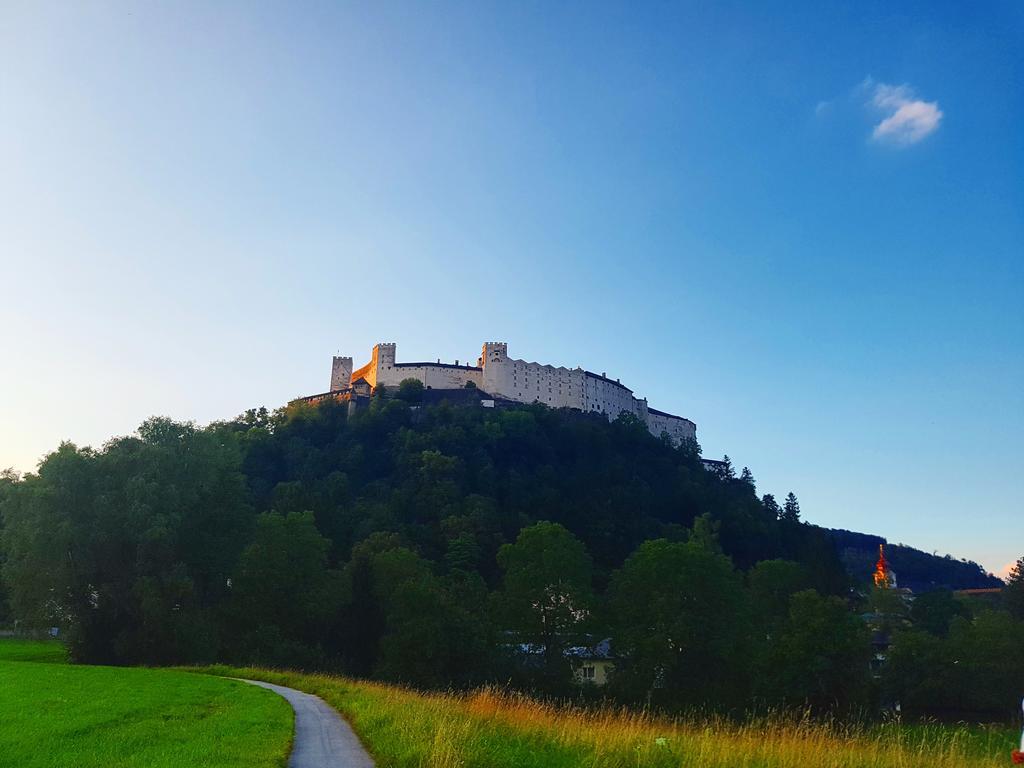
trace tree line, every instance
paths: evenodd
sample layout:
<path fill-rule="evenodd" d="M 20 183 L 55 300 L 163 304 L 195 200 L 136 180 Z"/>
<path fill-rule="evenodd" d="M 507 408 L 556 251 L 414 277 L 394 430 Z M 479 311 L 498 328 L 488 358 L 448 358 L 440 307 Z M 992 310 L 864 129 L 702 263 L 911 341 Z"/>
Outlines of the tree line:
<path fill-rule="evenodd" d="M 926 713 L 946 704 L 1002 713 L 1001 690 L 1024 683 L 1021 589 L 1019 570 L 1002 604 L 981 611 L 961 603 L 873 611 L 855 596 L 827 532 L 803 523 L 795 494 L 780 505 L 769 495 L 758 498 L 751 473 L 709 472 L 701 466 L 699 447 L 651 437 L 642 422 L 532 406 L 493 409 L 418 405 L 416 387 L 404 387 L 351 416 L 341 404 L 293 405 L 272 413 L 261 409 L 204 428 L 157 417 L 97 450 L 64 443 L 31 474 L 0 476 L 0 622 L 60 628 L 75 661 L 116 664 L 249 663 L 338 671 L 429 688 L 465 687 L 493 681 L 552 695 L 579 694 L 571 669 L 572 650 L 609 636 L 617 668 L 603 696 L 675 710 L 696 706 L 727 710 L 758 703 L 832 710 L 873 707 L 895 699 Z M 864 613 L 888 620 L 891 663 L 873 668 L 880 630 Z M 929 691 L 938 669 L 949 670 L 945 700 Z"/>

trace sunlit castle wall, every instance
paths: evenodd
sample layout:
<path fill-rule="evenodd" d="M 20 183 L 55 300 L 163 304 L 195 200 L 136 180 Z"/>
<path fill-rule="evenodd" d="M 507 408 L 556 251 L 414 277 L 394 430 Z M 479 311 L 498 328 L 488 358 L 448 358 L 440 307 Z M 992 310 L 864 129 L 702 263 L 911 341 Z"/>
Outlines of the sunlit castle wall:
<path fill-rule="evenodd" d="M 377 386 L 378 375 L 378 371 L 380 367 L 381 348 L 391 346 L 391 360 L 394 361 L 394 345 L 377 344 L 372 349 L 370 361 L 359 369 L 352 371 L 350 379 L 350 384 L 363 379 L 372 387 Z M 332 377 L 332 389 L 334 384 L 333 375 Z"/>
<path fill-rule="evenodd" d="M 361 378 L 366 380 L 372 387 L 396 387 L 405 379 L 417 379 L 427 387 L 435 389 L 447 389 L 464 388 L 469 381 L 481 388 L 482 370 L 475 366 L 455 364 L 424 362 L 398 363 L 396 359 L 396 345 L 392 343 L 380 343 L 373 347 L 370 363 L 351 373 L 349 380 L 340 386 L 335 386 L 343 379 L 340 375 L 336 378 L 332 372 L 331 390 L 344 388 Z M 343 360 L 347 358 L 334 358 Z"/>
<path fill-rule="evenodd" d="M 696 437 L 695 424 L 690 420 L 650 408 L 645 399 L 638 399 L 621 381 L 578 368 L 572 369 L 509 358 L 505 342 L 486 342 L 475 365 L 424 362 L 396 363 L 396 347 L 392 342 L 374 345 L 369 364 L 352 372 L 350 358 L 334 358 L 331 383 L 332 390 L 342 389 L 362 378 L 373 387 L 397 387 L 403 379 L 415 378 L 431 389 L 461 389 L 471 382 L 484 391 L 499 398 L 526 403 L 539 402 L 554 408 L 564 407 L 604 414 L 610 421 L 624 412 L 638 416 L 654 435 L 668 434 L 675 443 Z"/>
<path fill-rule="evenodd" d="M 425 387 L 436 389 L 456 389 L 463 388 L 470 382 L 482 389 L 482 370 L 473 366 L 455 364 L 420 362 L 418 363 L 397 363 L 392 367 L 383 372 L 383 383 L 389 386 L 397 386 L 404 379 L 413 378 L 422 382 Z"/>

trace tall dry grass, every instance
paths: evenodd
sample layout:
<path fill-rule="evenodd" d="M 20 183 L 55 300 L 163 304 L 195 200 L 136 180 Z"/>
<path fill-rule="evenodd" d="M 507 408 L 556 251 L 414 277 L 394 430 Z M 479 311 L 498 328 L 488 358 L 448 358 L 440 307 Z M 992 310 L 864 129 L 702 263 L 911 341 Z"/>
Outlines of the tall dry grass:
<path fill-rule="evenodd" d="M 1011 735 L 1005 729 L 938 725 L 907 725 L 895 722 L 878 725 L 854 725 L 816 720 L 806 716 L 776 713 L 738 723 L 722 718 L 707 717 L 671 720 L 620 708 L 591 709 L 550 704 L 500 689 L 488 688 L 469 693 L 425 694 L 393 686 L 326 676 L 251 670 L 231 670 L 316 693 L 346 715 L 381 765 L 399 768 L 495 768 L 502 766 L 557 768 L 580 766 L 591 768 L 817 768 L 963 768 L 968 765 L 983 768 L 1007 765 Z"/>

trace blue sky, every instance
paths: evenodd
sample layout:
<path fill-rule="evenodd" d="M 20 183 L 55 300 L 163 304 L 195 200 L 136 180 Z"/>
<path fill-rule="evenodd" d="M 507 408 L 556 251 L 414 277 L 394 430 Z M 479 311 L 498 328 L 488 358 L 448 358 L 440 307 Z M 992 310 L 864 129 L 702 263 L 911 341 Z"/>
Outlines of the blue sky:
<path fill-rule="evenodd" d="M 4 330 L 0 398 L 0 465 L 29 470 L 63 438 L 96 446 L 156 413 L 203 422 L 326 388 L 332 353 L 350 354 L 361 364 L 375 341 L 395 341 L 400 359 L 475 359 L 483 340 L 507 340 L 512 356 L 609 372 L 657 407 L 695 419 L 705 453 L 751 466 L 761 493 L 797 492 L 807 519 L 975 559 L 996 572 L 1024 553 L 1024 59 L 1024 7 L 1017 3 L 598 4 L 594 3 L 5 3 L 0 8 L 0 323 Z"/>

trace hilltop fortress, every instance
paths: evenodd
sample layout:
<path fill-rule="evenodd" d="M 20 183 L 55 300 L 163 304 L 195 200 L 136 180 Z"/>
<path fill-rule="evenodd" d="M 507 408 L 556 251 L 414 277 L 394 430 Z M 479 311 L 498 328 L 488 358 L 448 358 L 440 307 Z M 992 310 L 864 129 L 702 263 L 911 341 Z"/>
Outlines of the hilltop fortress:
<path fill-rule="evenodd" d="M 381 343 L 374 346 L 369 363 L 354 371 L 352 357 L 334 357 L 329 392 L 303 399 L 314 401 L 330 398 L 345 399 L 368 394 L 380 387 L 397 387 L 404 379 L 415 379 L 431 390 L 456 390 L 474 387 L 495 400 L 528 403 L 538 402 L 554 408 L 562 407 L 603 414 L 611 421 L 623 412 L 635 415 L 647 425 L 650 432 L 656 436 L 666 433 L 675 444 L 696 437 L 696 427 L 693 421 L 649 407 L 646 400 L 634 397 L 633 392 L 619 381 L 579 368 L 572 369 L 509 358 L 505 342 L 486 342 L 474 366 L 438 362 L 397 362 L 395 343 Z"/>

